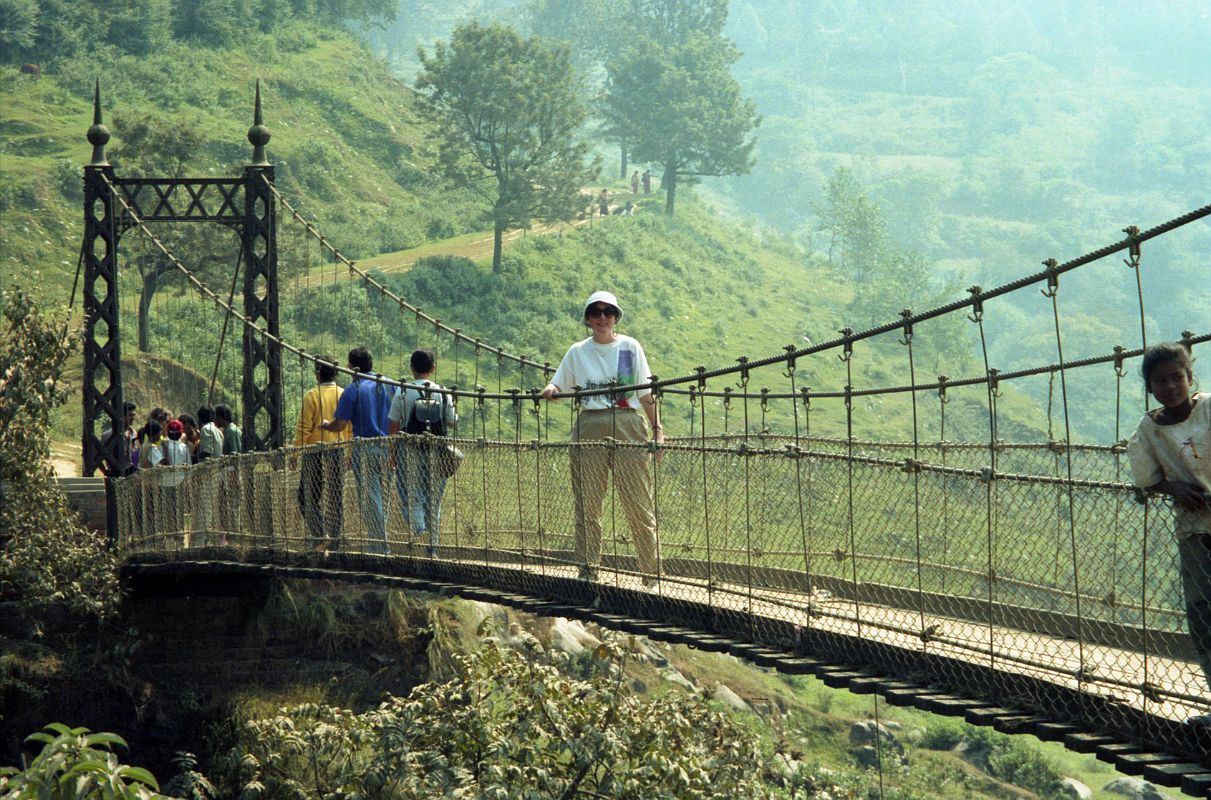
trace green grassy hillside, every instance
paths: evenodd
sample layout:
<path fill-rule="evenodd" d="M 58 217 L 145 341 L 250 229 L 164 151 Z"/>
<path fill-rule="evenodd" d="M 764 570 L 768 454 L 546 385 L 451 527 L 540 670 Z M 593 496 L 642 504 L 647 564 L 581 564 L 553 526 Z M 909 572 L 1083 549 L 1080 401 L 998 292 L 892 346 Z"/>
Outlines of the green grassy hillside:
<path fill-rule="evenodd" d="M 578 322 L 578 306 L 594 287 L 617 291 L 628 312 L 621 329 L 643 340 L 658 376 L 670 377 L 779 353 L 784 346 L 831 340 L 844 325 L 854 290 L 843 274 L 785 241 L 762 236 L 687 197 L 674 220 L 665 219 L 655 203 L 642 203 L 635 217 L 615 217 L 561 232 L 519 238 L 510 246 L 502 275 L 441 253 L 458 253 L 482 226 L 483 206 L 435 177 L 426 148 L 429 133 L 412 92 L 351 37 L 299 24 L 275 35 L 257 35 L 239 48 L 215 49 L 176 43 L 141 58 L 106 50 L 59 64 L 36 81 L 11 67 L 0 72 L 3 148 L 0 224 L 4 284 L 36 281 L 50 301 L 64 304 L 71 289 L 81 230 L 81 166 L 87 159 L 93 76 L 101 77 L 105 120 L 115 135 L 109 149 L 120 175 L 152 163 L 121 137 L 141 125 L 195 145 L 182 156 L 184 174 L 237 175 L 252 151 L 246 140 L 255 77 L 261 77 L 270 154 L 282 192 L 346 255 L 358 259 L 418 246 L 435 255 L 404 271 L 383 272 L 380 277 L 398 293 L 456 327 L 515 353 L 557 364 L 568 344 L 585 334 Z M 323 269 L 324 254 L 283 214 L 280 236 L 286 285 L 282 331 L 305 349 L 340 354 L 358 343 L 373 347 L 385 372 L 402 375 L 408 352 L 419 343 L 438 348 L 445 382 L 496 388 L 541 386 L 541 375 L 503 369 L 465 344 L 457 347 L 355 283 L 292 282 L 289 276 Z M 207 375 L 212 370 L 222 317 L 171 278 L 158 294 L 151 315 L 152 351 Z M 908 365 L 903 346 L 891 336 L 857 346 L 851 376 L 832 352 L 799 363 L 795 385 L 824 391 L 908 383 Z M 918 330 L 917 376 L 980 374 L 983 367 L 971 357 L 974 331 L 957 320 Z M 910 397 L 856 401 L 855 434 L 899 438 L 911 434 Z M 947 438 L 985 438 L 987 427 L 984 393 L 974 391 L 948 406 Z M 1030 416 L 1030 405 L 1010 393 L 1000 404 L 1003 437 L 1038 438 L 1043 423 Z M 812 433 L 843 434 L 846 425 L 841 401 L 825 400 L 813 406 Z M 710 432 L 743 428 L 743 403 L 708 405 Z M 766 419 L 752 402 L 748 427 L 791 428 L 788 404 L 772 405 Z M 218 374 L 221 384 L 238 385 L 239 337 L 232 333 Z M 288 413 L 292 416 L 311 371 L 288 361 Z M 790 384 L 778 368 L 752 373 L 748 388 L 788 391 Z M 669 398 L 669 417 L 688 433 L 690 410 L 685 398 Z M 69 405 L 56 426 L 58 440 L 76 439 L 75 405 Z M 127 265 L 149 246 L 133 231 L 125 237 L 121 257 Z M 124 282 L 125 333 L 134 331 L 134 282 Z M 919 423 L 922 437 L 937 437 L 936 412 Z M 900 309 L 891 298 L 879 317 L 894 320 Z M 734 379 L 712 381 L 711 389 L 739 388 Z M 215 290 L 226 289 L 222 267 L 212 279 Z M 149 387 L 132 387 L 150 397 L 157 393 Z"/>
<path fill-rule="evenodd" d="M 121 177 L 172 175 L 174 164 L 148 165 L 146 154 L 124 150 L 123 132 L 146 122 L 165 140 L 181 139 L 189 131 L 203 143 L 186 154 L 183 173 L 193 176 L 237 175 L 252 153 L 245 134 L 251 124 L 255 79 L 262 79 L 265 120 L 273 135 L 268 150 L 280 188 L 354 258 L 399 249 L 481 228 L 482 207 L 468 195 L 451 189 L 432 173 L 425 149 L 426 130 L 417 117 L 415 96 L 355 41 L 343 33 L 299 25 L 282 34 L 258 36 L 240 48 L 212 49 L 175 42 L 155 54 L 139 57 L 106 50 L 62 63 L 36 80 L 11 66 L 0 68 L 0 243 L 5 286 L 39 270 L 48 295 L 57 302 L 67 302 L 80 241 L 82 167 L 91 152 L 84 135 L 90 123 L 93 78 L 100 78 L 105 119 L 114 137 L 108 149 Z"/>

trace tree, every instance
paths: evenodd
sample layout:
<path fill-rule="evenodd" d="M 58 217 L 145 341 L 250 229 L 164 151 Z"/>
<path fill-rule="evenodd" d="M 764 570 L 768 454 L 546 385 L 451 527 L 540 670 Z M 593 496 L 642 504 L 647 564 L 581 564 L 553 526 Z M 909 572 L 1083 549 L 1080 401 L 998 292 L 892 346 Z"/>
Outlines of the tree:
<path fill-rule="evenodd" d="M 199 155 L 205 141 L 202 131 L 188 124 L 150 117 L 120 118 L 116 120 L 116 128 L 122 131 L 123 146 L 113 152 L 112 159 L 119 173 L 131 172 L 144 176 L 181 178 Z M 203 280 L 215 287 L 227 285 L 238 247 L 238 240 L 233 236 L 217 236 L 213 224 L 191 222 L 171 225 L 157 233 L 168 249 L 184 259 L 187 266 L 199 273 Z M 141 352 L 151 352 L 149 329 L 154 298 L 161 288 L 174 284 L 183 285 L 183 278 L 170 260 L 157 250 L 149 249 L 132 261 L 140 274 L 138 329 L 138 347 Z M 141 234 L 131 232 L 131 236 L 141 239 Z"/>
<path fill-rule="evenodd" d="M 581 187 L 598 175 L 598 161 L 587 162 L 590 149 L 578 134 L 587 114 L 577 91 L 567 45 L 548 43 L 537 37 L 523 39 L 513 29 L 497 24 L 485 28 L 473 22 L 455 29 L 448 44 L 440 41 L 431 54 L 419 50 L 422 68 L 416 85 L 427 101 L 427 112 L 438 125 L 440 162 L 447 177 L 491 200 L 494 231 L 493 272 L 500 272 L 503 232 L 510 227 L 528 227 L 535 220 L 546 222 L 571 219 L 586 206 Z"/>
<path fill-rule="evenodd" d="M 693 31 L 683 44 L 671 46 L 653 39 L 642 39 L 619 59 L 612 86 L 606 98 L 607 119 L 612 127 L 629 129 L 632 154 L 638 160 L 663 165 L 667 215 L 674 212 L 677 183 L 700 177 L 745 174 L 753 165 L 752 152 L 755 142 L 751 132 L 760 123 L 753 102 L 745 98 L 729 70 L 740 55 L 727 39 Z"/>
<path fill-rule="evenodd" d="M 38 7 L 35 0 L 0 0 L 0 62 L 14 62 L 31 48 L 35 41 L 35 35 L 38 18 Z"/>
<path fill-rule="evenodd" d="M 0 508 L 0 600 L 18 600 L 23 617 L 36 629 L 41 628 L 44 617 L 63 607 L 74 614 L 101 619 L 116 613 L 120 596 L 115 557 L 99 536 L 83 527 L 56 484 L 50 461 L 49 425 L 52 411 L 66 400 L 69 393 L 60 380 L 64 363 L 74 351 L 77 337 L 65 334 L 64 321 L 42 313 L 34 296 L 17 287 L 0 292 L 0 418 L 0 484 L 5 488 Z"/>
<path fill-rule="evenodd" d="M 590 0 L 532 0 L 527 13 L 529 29 L 537 35 L 568 43 L 572 50 L 574 63 L 585 75 L 600 67 L 607 95 L 613 86 L 615 69 L 621 56 L 638 41 L 651 38 L 667 47 L 683 44 L 694 31 L 713 37 L 721 36 L 727 16 L 727 0 L 624 0 L 615 3 Z M 627 178 L 630 133 L 628 120 L 614 120 L 607 113 L 600 131 L 607 139 L 618 144 L 620 155 L 619 178 Z"/>

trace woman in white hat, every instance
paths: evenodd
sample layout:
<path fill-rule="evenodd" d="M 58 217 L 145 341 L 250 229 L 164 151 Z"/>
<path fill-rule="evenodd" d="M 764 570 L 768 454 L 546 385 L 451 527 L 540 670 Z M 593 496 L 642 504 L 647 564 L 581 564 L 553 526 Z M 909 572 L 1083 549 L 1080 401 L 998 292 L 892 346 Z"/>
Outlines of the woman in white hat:
<path fill-rule="evenodd" d="M 570 346 L 551 382 L 543 389 L 543 397 L 549 400 L 556 394 L 579 390 L 616 390 L 582 397 L 573 442 L 589 442 L 611 438 L 621 442 L 646 444 L 650 437 L 659 445 L 665 440 L 651 389 L 625 390 L 633 385 L 648 382 L 651 374 L 643 348 L 638 341 L 615 330 L 623 312 L 614 294 L 597 290 L 584 303 L 583 320 L 593 335 Z M 601 515 L 610 472 L 634 538 L 639 572 L 650 587 L 657 579 L 657 539 L 648 451 L 644 448 L 573 447 L 571 455 L 572 482 L 575 505 L 575 555 L 582 579 L 595 580 L 600 558 L 602 532 Z"/>

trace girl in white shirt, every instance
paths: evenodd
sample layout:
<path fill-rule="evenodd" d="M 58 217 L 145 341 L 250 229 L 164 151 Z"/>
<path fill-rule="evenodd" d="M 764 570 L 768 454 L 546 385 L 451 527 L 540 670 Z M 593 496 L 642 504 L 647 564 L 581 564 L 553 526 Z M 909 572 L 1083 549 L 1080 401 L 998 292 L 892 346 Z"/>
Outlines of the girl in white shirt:
<path fill-rule="evenodd" d="M 1153 492 L 1171 495 L 1176 509 L 1176 525 L 1182 585 L 1187 607 L 1188 627 L 1206 680 L 1211 686 L 1211 396 L 1191 391 L 1193 358 L 1182 344 L 1170 342 L 1151 346 L 1145 353 L 1141 370 L 1148 390 L 1162 406 L 1143 417 L 1128 444 L 1128 453 L 1136 485 Z M 1211 714 L 1202 714 L 1189 720 L 1192 724 L 1211 725 Z"/>

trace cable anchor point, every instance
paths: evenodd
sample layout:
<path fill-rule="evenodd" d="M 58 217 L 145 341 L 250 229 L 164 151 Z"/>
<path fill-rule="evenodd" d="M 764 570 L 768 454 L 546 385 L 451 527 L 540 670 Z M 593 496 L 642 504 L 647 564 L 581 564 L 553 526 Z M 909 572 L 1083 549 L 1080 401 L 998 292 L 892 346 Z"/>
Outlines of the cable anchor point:
<path fill-rule="evenodd" d="M 1122 345 L 1115 345 L 1113 349 L 1114 351 L 1114 368 L 1116 375 L 1120 378 L 1126 377 L 1127 371 L 1124 365 L 1124 357 L 1126 350 Z"/>
<path fill-rule="evenodd" d="M 1128 258 L 1123 263 L 1129 268 L 1135 270 L 1139 268 L 1141 260 L 1141 243 L 1138 237 L 1140 232 L 1139 227 L 1135 225 L 1129 225 L 1121 231 L 1127 235 L 1129 240 L 1128 253 Z"/>
<path fill-rule="evenodd" d="M 982 287 L 979 285 L 974 285 L 966 290 L 971 294 L 972 314 L 967 315 L 969 320 L 974 323 L 981 323 L 984 317 L 983 300 L 980 295 L 982 294 Z"/>
<path fill-rule="evenodd" d="M 782 373 L 784 377 L 793 378 L 796 371 L 796 358 L 795 354 L 797 347 L 793 344 L 789 344 L 784 346 L 783 350 L 787 353 L 786 369 Z"/>
<path fill-rule="evenodd" d="M 1050 298 L 1055 298 L 1058 293 L 1059 275 L 1057 270 L 1058 266 L 1057 260 L 1053 258 L 1048 258 L 1041 263 L 1046 267 L 1045 272 L 1047 279 L 1048 288 L 1040 291 L 1044 296 Z"/>
<path fill-rule="evenodd" d="M 912 312 L 910 308 L 904 308 L 899 314 L 904 320 L 903 326 L 904 336 L 900 339 L 900 343 L 907 346 L 911 344 L 914 335 L 913 328 L 913 323 L 911 322 Z"/>
<path fill-rule="evenodd" d="M 853 342 L 851 338 L 853 333 L 852 328 L 846 327 L 837 331 L 842 334 L 843 340 L 843 353 L 837 356 L 843 363 L 851 360 L 853 352 Z"/>

